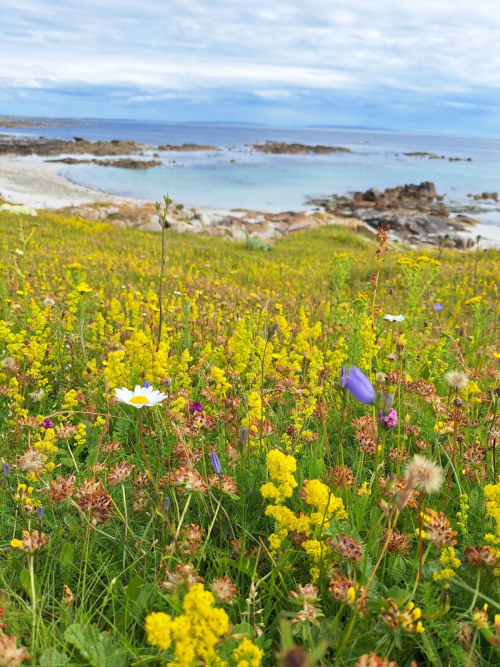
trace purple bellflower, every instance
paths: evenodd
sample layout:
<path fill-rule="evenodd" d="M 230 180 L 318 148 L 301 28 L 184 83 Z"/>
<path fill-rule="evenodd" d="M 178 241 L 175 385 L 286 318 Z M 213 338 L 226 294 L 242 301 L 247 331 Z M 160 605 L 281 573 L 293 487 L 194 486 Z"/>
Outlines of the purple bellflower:
<path fill-rule="evenodd" d="M 348 370 L 344 367 L 341 368 L 340 375 L 340 386 L 347 389 L 354 397 L 355 399 L 364 404 L 370 404 L 374 402 L 376 397 L 375 391 L 370 381 L 358 367 L 354 366 Z"/>

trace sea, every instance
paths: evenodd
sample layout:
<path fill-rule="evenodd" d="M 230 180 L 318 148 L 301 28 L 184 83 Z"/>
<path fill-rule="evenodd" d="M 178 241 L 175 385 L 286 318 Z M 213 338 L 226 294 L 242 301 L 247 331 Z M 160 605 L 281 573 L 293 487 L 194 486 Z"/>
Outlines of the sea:
<path fill-rule="evenodd" d="M 224 209 L 242 208 L 273 212 L 311 209 L 308 199 L 348 194 L 374 187 L 381 189 L 430 180 L 453 212 L 468 214 L 486 224 L 500 225 L 500 203 L 492 200 L 475 201 L 469 196 L 487 192 L 500 192 L 500 137 L 494 137 L 333 127 L 279 127 L 220 123 L 178 123 L 151 121 L 78 119 L 39 119 L 51 123 L 40 127 L 2 128 L 0 118 L 0 133 L 70 139 L 76 136 L 92 140 L 132 140 L 146 144 L 143 157 L 152 159 L 158 145 L 191 143 L 216 146 L 221 150 L 193 152 L 160 152 L 161 166 L 143 170 L 133 170 L 88 164 L 62 165 L 59 173 L 73 182 L 110 193 L 157 201 L 167 194 L 176 202 L 191 206 Z M 268 141 L 347 147 L 351 153 L 283 155 L 264 154 L 253 149 L 251 145 Z M 436 159 L 407 155 L 416 152 L 433 153 L 446 159 Z M 26 160 L 44 160 L 43 156 L 30 156 Z M 449 158 L 463 158 L 450 162 Z"/>

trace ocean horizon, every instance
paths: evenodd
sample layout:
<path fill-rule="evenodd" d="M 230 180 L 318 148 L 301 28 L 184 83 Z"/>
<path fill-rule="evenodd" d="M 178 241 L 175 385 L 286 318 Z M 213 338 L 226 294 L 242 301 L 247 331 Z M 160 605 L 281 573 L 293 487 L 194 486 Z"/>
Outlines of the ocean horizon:
<path fill-rule="evenodd" d="M 452 213 L 464 213 L 473 205 L 477 210 L 469 214 L 484 224 L 500 225 L 500 205 L 492 200 L 473 201 L 469 195 L 500 191 L 500 137 L 470 136 L 453 134 L 339 127 L 284 127 L 231 123 L 175 123 L 154 121 L 51 118 L 51 122 L 68 123 L 62 127 L 54 124 L 35 127 L 2 128 L 0 119 L 0 133 L 28 136 L 68 139 L 79 137 L 91 140 L 132 140 L 146 144 L 144 158 L 152 159 L 158 145 L 190 143 L 217 146 L 220 150 L 188 152 L 160 150 L 158 159 L 162 165 L 145 170 L 133 170 L 87 164 L 60 165 L 59 173 L 72 182 L 108 193 L 155 201 L 168 193 L 176 202 L 191 206 L 220 209 L 242 208 L 272 212 L 312 208 L 307 199 L 343 195 L 373 187 L 383 189 L 408 183 L 433 182 Z M 284 155 L 265 154 L 254 150 L 251 145 L 267 141 L 344 147 L 352 151 L 347 153 Z M 445 159 L 405 155 L 417 152 L 434 154 Z M 30 156 L 18 159 L 37 162 L 52 158 Z"/>

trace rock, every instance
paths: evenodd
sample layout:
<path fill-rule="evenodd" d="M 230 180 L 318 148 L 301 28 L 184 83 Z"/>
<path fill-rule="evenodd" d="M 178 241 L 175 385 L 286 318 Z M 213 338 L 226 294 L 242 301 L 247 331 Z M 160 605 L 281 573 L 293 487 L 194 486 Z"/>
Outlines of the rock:
<path fill-rule="evenodd" d="M 297 143 L 288 144 L 288 143 L 273 141 L 268 141 L 263 144 L 252 144 L 252 148 L 262 153 L 281 154 L 305 154 L 312 153 L 316 154 L 339 153 L 348 153 L 352 152 L 349 148 L 319 145 L 308 145 Z"/>
<path fill-rule="evenodd" d="M 142 170 L 143 169 L 148 169 L 154 167 L 161 166 L 163 162 L 156 160 L 135 160 L 130 158 L 126 158 L 115 160 L 83 159 L 69 158 L 63 158 L 61 159 L 56 159 L 46 160 L 46 162 L 52 162 L 68 164 L 95 164 L 100 166 Z"/>
<path fill-rule="evenodd" d="M 363 193 L 362 195 L 362 199 L 363 201 L 374 202 L 378 200 L 381 196 L 381 192 L 376 188 L 370 188 L 370 189 Z"/>
<path fill-rule="evenodd" d="M 10 154 L 27 155 L 34 154 L 51 156 L 65 153 L 74 154 L 89 154 L 99 156 L 110 156 L 127 155 L 140 152 L 145 145 L 132 141 L 114 140 L 110 142 L 104 141 L 98 141 L 94 142 L 81 138 L 76 141 L 44 138 L 7 136 L 0 138 L 0 154 Z"/>
<path fill-rule="evenodd" d="M 185 143 L 181 145 L 173 145 L 167 144 L 158 146 L 158 150 L 169 151 L 178 151 L 182 152 L 199 151 L 219 151 L 220 148 L 210 145 L 201 145 L 189 143 Z"/>

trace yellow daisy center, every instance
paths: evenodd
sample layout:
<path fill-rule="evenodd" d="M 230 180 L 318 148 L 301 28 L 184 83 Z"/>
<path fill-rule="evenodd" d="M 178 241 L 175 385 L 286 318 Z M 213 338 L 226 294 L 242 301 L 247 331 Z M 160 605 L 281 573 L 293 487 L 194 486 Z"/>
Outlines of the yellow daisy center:
<path fill-rule="evenodd" d="M 130 399 L 130 403 L 138 405 L 140 405 L 144 404 L 148 402 L 148 398 L 147 398 L 143 396 L 134 396 Z"/>

